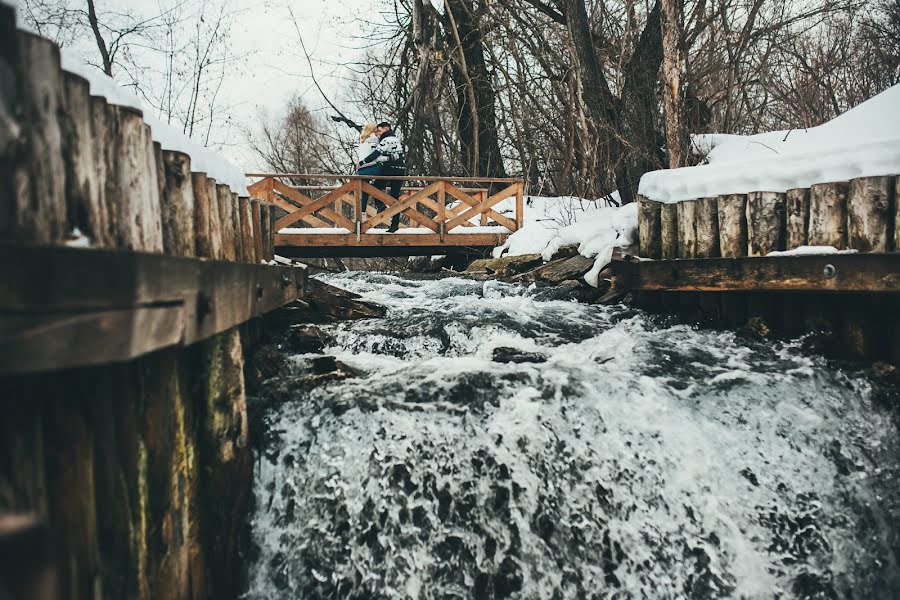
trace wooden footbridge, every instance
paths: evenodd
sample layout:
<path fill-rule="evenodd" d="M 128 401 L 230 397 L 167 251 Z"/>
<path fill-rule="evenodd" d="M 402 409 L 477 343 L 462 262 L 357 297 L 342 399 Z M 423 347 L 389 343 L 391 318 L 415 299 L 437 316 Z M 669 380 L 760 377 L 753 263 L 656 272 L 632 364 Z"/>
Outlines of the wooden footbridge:
<path fill-rule="evenodd" d="M 283 256 L 312 258 L 319 257 L 365 257 L 430 255 L 454 253 L 483 253 L 503 243 L 508 236 L 522 226 L 524 183 L 521 179 L 457 177 L 373 177 L 269 173 L 250 173 L 247 177 L 257 179 L 249 188 L 251 196 L 284 211 L 274 223 L 274 241 L 276 253 Z M 403 188 L 398 200 L 373 185 L 373 181 L 398 181 L 414 184 Z M 395 234 L 385 230 L 395 215 L 400 215 L 401 227 Z M 383 203 L 387 209 L 377 213 L 374 200 Z M 365 213 L 361 209 L 364 194 L 370 197 Z"/>

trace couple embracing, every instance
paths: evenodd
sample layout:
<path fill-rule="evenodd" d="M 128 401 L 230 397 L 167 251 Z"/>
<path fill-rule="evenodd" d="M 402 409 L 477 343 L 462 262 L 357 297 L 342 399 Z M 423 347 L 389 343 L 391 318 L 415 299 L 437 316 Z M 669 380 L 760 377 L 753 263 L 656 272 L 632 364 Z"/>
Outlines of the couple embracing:
<path fill-rule="evenodd" d="M 398 201 L 401 194 L 402 178 L 406 174 L 404 149 L 401 142 L 394 132 L 390 123 L 385 121 L 378 124 L 368 123 L 362 126 L 358 154 L 357 175 L 372 176 L 396 176 L 397 180 L 374 180 L 374 187 L 382 191 L 389 189 L 389 195 Z M 362 214 L 360 219 L 365 220 L 369 194 L 363 193 L 361 201 Z M 399 229 L 400 214 L 393 216 L 388 232 L 393 233 Z M 386 210 L 385 204 L 376 198 L 373 201 L 378 212 Z"/>

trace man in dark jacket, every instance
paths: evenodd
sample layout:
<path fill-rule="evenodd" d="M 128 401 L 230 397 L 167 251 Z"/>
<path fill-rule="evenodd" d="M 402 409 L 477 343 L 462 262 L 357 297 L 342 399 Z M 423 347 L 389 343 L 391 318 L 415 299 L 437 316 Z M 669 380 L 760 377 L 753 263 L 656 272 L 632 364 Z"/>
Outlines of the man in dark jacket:
<path fill-rule="evenodd" d="M 403 182 L 402 177 L 406 174 L 404 149 L 401 142 L 394 132 L 390 123 L 385 121 L 378 124 L 376 131 L 379 137 L 379 144 L 371 154 L 364 159 L 361 164 L 377 163 L 380 167 L 380 176 L 397 176 L 397 180 L 375 180 L 375 187 L 380 190 L 385 190 L 389 188 L 389 193 L 395 200 L 399 200 Z M 393 233 L 399 229 L 400 217 L 398 213 L 392 219 L 388 232 Z M 385 209 L 384 203 L 376 199 L 374 201 L 376 208 L 379 212 Z"/>

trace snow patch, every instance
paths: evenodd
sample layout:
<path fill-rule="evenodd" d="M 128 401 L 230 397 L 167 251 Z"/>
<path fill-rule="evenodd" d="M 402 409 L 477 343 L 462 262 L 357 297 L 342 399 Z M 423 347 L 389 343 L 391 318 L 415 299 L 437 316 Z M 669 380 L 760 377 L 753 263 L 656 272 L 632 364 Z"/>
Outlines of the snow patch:
<path fill-rule="evenodd" d="M 710 134 L 694 136 L 694 144 L 702 152 L 707 152 L 707 165 L 649 172 L 641 178 L 639 193 L 651 200 L 669 203 L 728 194 L 760 191 L 781 192 L 797 188 L 807 188 L 814 184 L 848 180 L 859 177 L 897 175 L 900 170 L 900 85 L 896 85 L 824 124 L 807 130 L 776 131 L 749 136 Z"/>

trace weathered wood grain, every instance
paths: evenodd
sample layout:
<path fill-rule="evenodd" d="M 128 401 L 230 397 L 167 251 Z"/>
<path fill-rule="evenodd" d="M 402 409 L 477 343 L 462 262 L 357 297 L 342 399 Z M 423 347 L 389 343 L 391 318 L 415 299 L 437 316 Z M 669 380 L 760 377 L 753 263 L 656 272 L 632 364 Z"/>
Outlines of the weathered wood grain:
<path fill-rule="evenodd" d="M 717 197 L 720 255 L 724 257 L 741 257 L 747 255 L 748 249 L 747 217 L 746 212 L 747 197 L 743 194 L 732 194 Z"/>
<path fill-rule="evenodd" d="M 661 206 L 661 258 L 666 259 L 673 259 L 678 257 L 678 229 L 677 204 L 667 203 Z"/>
<path fill-rule="evenodd" d="M 893 249 L 890 234 L 893 223 L 892 205 L 895 182 L 894 177 L 865 177 L 851 180 L 849 188 L 847 204 L 848 221 L 847 225 L 848 247 L 862 252 L 883 252 Z"/>
<path fill-rule="evenodd" d="M 808 245 L 808 235 L 810 216 L 810 190 L 806 188 L 797 188 L 786 191 L 786 249 L 793 249 L 802 246 Z"/>
<path fill-rule="evenodd" d="M 748 256 L 763 256 L 773 251 L 781 251 L 785 249 L 786 230 L 785 213 L 785 194 L 770 192 L 753 192 L 747 195 Z"/>
<path fill-rule="evenodd" d="M 164 249 L 167 254 L 178 256 L 195 256 L 197 247 L 195 235 L 195 198 L 191 173 L 191 161 L 189 156 L 180 152 L 166 150 L 162 152 L 163 171 L 165 180 L 162 204 Z"/>
<path fill-rule="evenodd" d="M 715 197 L 698 199 L 695 212 L 696 252 L 696 258 L 715 258 L 720 256 L 718 209 L 718 203 Z"/>
<path fill-rule="evenodd" d="M 812 185 L 810 189 L 810 217 L 808 233 L 808 245 L 832 246 L 838 249 L 847 249 L 847 198 L 849 186 L 845 181 Z"/>
<path fill-rule="evenodd" d="M 662 258 L 662 241 L 661 204 L 649 200 L 642 196 L 638 195 L 639 253 L 641 257 L 656 259 Z"/>

